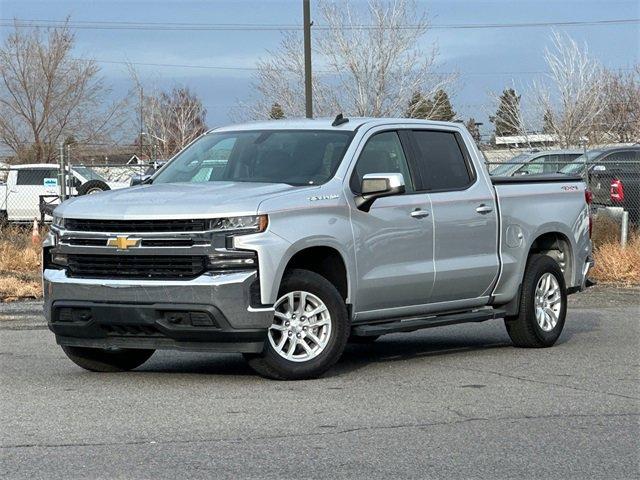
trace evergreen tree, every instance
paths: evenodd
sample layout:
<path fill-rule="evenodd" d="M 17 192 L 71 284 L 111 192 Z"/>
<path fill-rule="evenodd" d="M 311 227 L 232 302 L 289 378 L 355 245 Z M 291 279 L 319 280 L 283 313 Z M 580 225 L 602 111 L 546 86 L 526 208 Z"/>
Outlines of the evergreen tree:
<path fill-rule="evenodd" d="M 516 135 L 522 130 L 520 110 L 520 102 L 521 96 L 517 95 L 514 89 L 510 88 L 504 90 L 500 98 L 500 103 L 495 116 L 490 118 L 490 121 L 495 124 L 495 136 L 505 136 Z"/>
<path fill-rule="evenodd" d="M 479 129 L 477 123 L 473 117 L 472 118 L 471 116 L 465 124 L 466 127 L 469 132 L 477 144 L 480 144 L 481 141 L 481 137 Z"/>
<path fill-rule="evenodd" d="M 422 92 L 416 91 L 409 102 L 407 110 L 405 114 L 407 118 L 428 119 L 433 109 L 433 102 L 429 99 L 425 98 Z"/>
<path fill-rule="evenodd" d="M 272 106 L 269 114 L 269 118 L 275 120 L 277 120 L 285 118 L 285 115 L 283 110 L 280 104 L 276 102 Z"/>
<path fill-rule="evenodd" d="M 434 107 L 430 119 L 434 120 L 445 121 L 451 121 L 457 116 L 452 106 L 448 94 L 442 89 L 438 89 L 433 98 L 433 103 Z"/>

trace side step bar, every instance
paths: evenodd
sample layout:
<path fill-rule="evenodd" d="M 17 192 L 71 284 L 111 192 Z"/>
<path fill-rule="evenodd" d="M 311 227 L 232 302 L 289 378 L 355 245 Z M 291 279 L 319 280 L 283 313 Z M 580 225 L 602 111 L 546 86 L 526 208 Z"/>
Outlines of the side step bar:
<path fill-rule="evenodd" d="M 353 334 L 361 337 L 382 335 L 390 333 L 405 332 L 410 332 L 421 329 L 462 323 L 479 322 L 500 318 L 504 318 L 506 311 L 498 309 L 483 309 L 473 311 L 425 317 L 412 317 L 401 319 L 397 319 L 389 322 L 364 325 L 355 325 L 352 329 Z"/>

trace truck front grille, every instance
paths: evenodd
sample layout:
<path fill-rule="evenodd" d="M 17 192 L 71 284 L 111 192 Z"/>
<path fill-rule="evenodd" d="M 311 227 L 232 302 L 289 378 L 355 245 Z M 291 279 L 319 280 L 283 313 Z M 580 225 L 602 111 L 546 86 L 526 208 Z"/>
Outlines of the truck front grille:
<path fill-rule="evenodd" d="M 157 232 L 193 232 L 204 231 L 208 229 L 209 220 L 205 219 L 163 220 L 100 220 L 72 219 L 65 219 L 65 229 L 70 231 L 87 232 L 130 233 Z"/>
<path fill-rule="evenodd" d="M 67 272 L 70 277 L 81 278 L 137 279 L 151 279 L 178 280 L 195 278 L 203 273 L 206 267 L 206 256 L 150 256 L 128 255 L 99 255 L 69 254 Z"/>

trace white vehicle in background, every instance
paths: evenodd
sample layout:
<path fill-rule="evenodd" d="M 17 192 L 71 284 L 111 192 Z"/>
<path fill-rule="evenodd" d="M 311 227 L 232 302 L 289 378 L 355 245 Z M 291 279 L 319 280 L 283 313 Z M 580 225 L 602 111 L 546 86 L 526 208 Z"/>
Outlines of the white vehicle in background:
<path fill-rule="evenodd" d="M 6 183 L 0 183 L 0 223 L 4 221 L 17 222 L 30 222 L 41 217 L 40 206 L 40 196 L 49 196 L 56 204 L 60 201 L 54 197 L 60 194 L 59 175 L 59 166 L 54 164 L 26 164 L 11 166 L 7 174 Z M 116 182 L 110 182 L 89 167 L 83 166 L 71 166 L 67 173 L 68 195 L 72 196 L 98 193 L 103 191 L 128 187 L 128 183 Z"/>

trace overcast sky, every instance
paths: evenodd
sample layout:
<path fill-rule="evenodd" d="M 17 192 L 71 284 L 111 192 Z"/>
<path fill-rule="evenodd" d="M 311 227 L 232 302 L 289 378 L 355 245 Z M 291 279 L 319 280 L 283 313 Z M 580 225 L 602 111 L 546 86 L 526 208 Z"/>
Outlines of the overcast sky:
<path fill-rule="evenodd" d="M 101 72 L 114 88 L 114 94 L 122 94 L 130 85 L 125 66 L 115 63 L 120 61 L 224 67 L 254 67 L 256 61 L 278 45 L 280 31 L 247 31 L 111 30 L 77 29 L 77 56 L 94 58 L 100 62 Z M 551 27 L 523 28 L 450 29 L 440 28 L 432 30 L 422 38 L 422 48 L 427 49 L 436 41 L 440 51 L 438 70 L 460 72 L 460 78 L 452 93 L 453 106 L 461 118 L 473 117 L 487 123 L 488 90 L 497 91 L 512 83 L 522 89 L 539 72 L 545 70 L 543 55 Z M 99 21 L 274 24 L 301 24 L 302 0 L 135 1 L 81 0 L 0 0 L 0 19 L 62 20 L 70 14 L 72 21 Z M 430 16 L 433 25 L 582 21 L 640 18 L 640 0 L 603 1 L 555 0 L 488 1 L 480 0 L 423 0 L 416 3 Z M 178 67 L 138 66 L 141 75 L 161 86 L 180 84 L 190 86 L 201 96 L 208 111 L 208 124 L 212 126 L 230 123 L 229 112 L 237 100 L 250 98 L 250 70 L 201 69 Z M 640 23 L 629 24 L 558 27 L 581 42 L 588 42 L 589 50 L 606 66 L 612 68 L 629 68 L 640 61 Z M 7 27 L 1 27 L 3 38 L 7 33 Z"/>

